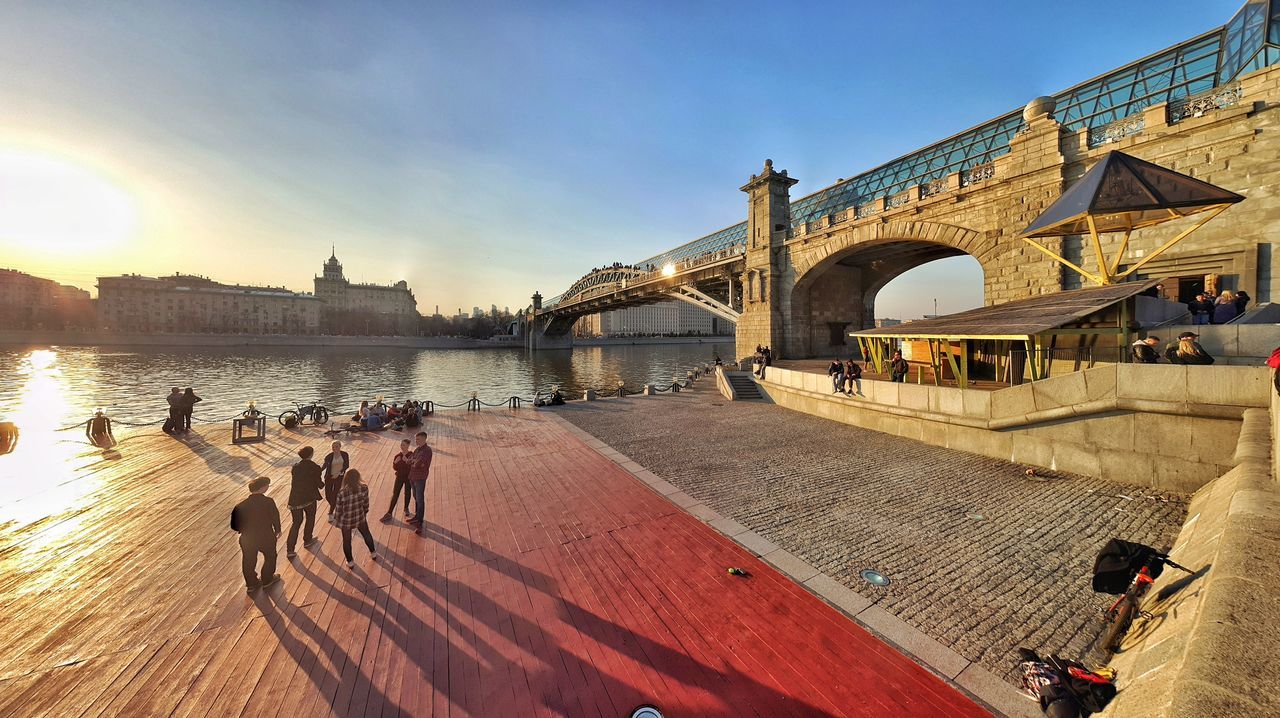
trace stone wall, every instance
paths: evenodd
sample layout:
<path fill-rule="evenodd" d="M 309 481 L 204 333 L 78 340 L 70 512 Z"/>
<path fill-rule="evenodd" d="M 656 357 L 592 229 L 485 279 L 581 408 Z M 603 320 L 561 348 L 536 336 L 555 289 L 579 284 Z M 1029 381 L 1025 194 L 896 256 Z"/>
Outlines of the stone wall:
<path fill-rule="evenodd" d="M 1136 621 L 1111 663 L 1118 673 L 1119 695 L 1101 716 L 1120 718 L 1199 718 L 1203 716 L 1280 716 L 1280 675 L 1273 664 L 1280 653 L 1280 511 L 1280 485 L 1275 480 L 1273 456 L 1280 456 L 1280 399 L 1272 391 L 1270 412 L 1256 408 L 1246 413 L 1234 468 L 1199 491 L 1190 504 L 1187 519 L 1170 557 L 1194 572 L 1191 576 L 1168 568 L 1150 590 L 1142 606 L 1153 618 Z"/>
<path fill-rule="evenodd" d="M 1040 467 L 1183 492 L 1194 491 L 1230 468 L 1244 410 L 1266 406 L 1271 379 L 1265 367 L 1142 365 L 1105 365 L 1037 382 L 991 391 L 864 380 L 865 399 L 832 394 L 827 376 L 770 367 L 761 386 L 773 402 L 786 407 L 865 428 L 899 435 L 946 447 Z"/>

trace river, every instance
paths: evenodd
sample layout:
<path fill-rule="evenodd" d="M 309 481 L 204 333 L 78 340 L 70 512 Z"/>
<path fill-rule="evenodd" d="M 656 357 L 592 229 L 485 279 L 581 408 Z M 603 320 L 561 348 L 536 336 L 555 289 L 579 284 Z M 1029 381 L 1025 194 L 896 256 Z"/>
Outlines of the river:
<path fill-rule="evenodd" d="M 440 349 L 251 347 L 219 349 L 58 347 L 20 350 L 0 349 L 0 361 L 11 368 L 7 379 L 0 380 L 0 421 L 14 421 L 26 434 L 84 421 L 99 406 L 118 422 L 149 422 L 163 419 L 169 387 L 193 387 L 203 401 L 197 405 L 196 418 L 221 419 L 242 411 L 250 400 L 272 417 L 300 402 L 321 401 L 335 417 L 353 413 L 361 400 L 385 397 L 388 402 L 411 398 L 443 405 L 465 403 L 475 391 L 480 400 L 497 405 L 513 395 L 528 398 L 558 385 L 567 396 L 579 396 L 587 388 L 612 393 L 622 381 L 628 390 L 637 391 L 646 383 L 667 385 L 694 366 L 711 362 L 716 352 L 727 359 L 734 354 L 729 343 L 587 347 L 531 353 L 520 349 L 445 350 Z"/>

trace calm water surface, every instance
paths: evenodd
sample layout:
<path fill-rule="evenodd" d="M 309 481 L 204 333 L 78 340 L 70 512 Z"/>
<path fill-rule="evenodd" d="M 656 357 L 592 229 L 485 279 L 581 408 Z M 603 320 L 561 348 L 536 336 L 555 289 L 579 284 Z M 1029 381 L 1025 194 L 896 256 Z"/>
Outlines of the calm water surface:
<path fill-rule="evenodd" d="M 146 422 L 164 418 L 169 387 L 193 387 L 204 401 L 196 406 L 196 417 L 223 418 L 242 411 L 250 399 L 272 417 L 298 402 L 322 401 L 335 416 L 353 413 L 361 400 L 384 396 L 388 401 L 431 400 L 441 405 L 464 403 L 474 390 L 482 401 L 498 403 L 513 395 L 527 398 L 558 385 L 570 397 L 588 388 L 615 391 L 620 380 L 632 391 L 647 383 L 669 383 L 695 365 L 710 362 L 717 350 L 723 358 L 733 356 L 731 344 L 676 344 L 668 345 L 581 347 L 568 351 L 525 352 L 519 349 L 447 350 L 368 348 L 241 347 L 218 349 L 56 347 L 32 350 L 0 349 L 0 361 L 11 368 L 8 378 L 0 379 L 0 421 L 16 421 L 25 434 L 85 420 L 96 407 L 105 407 L 115 420 Z"/>

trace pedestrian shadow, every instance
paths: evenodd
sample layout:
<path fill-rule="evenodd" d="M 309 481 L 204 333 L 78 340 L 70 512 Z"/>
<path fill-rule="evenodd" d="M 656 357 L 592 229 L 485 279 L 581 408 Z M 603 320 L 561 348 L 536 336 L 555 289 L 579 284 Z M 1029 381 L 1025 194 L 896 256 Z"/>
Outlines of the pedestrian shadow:
<path fill-rule="evenodd" d="M 256 475 L 252 468 L 252 460 L 246 455 L 232 455 L 218 446 L 211 443 L 200 434 L 196 433 L 174 435 L 174 439 L 203 461 L 212 473 L 236 479 L 242 485 Z"/>

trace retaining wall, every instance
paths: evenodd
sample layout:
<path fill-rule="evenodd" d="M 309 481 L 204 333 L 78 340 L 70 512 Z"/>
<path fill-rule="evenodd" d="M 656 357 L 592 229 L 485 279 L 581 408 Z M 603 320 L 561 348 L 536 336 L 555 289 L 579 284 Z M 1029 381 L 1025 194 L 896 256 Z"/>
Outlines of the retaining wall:
<path fill-rule="evenodd" d="M 1266 367 L 1145 365 L 1120 364 L 1104 366 L 994 391 L 863 380 L 864 399 L 833 395 L 827 376 L 771 367 L 760 386 L 772 401 L 785 407 L 866 428 L 907 437 L 950 448 L 1041 467 L 1184 492 L 1193 491 L 1231 469 L 1242 417 L 1247 409 L 1267 406 L 1271 378 Z"/>
<path fill-rule="evenodd" d="M 1280 652 L 1280 492 L 1280 466 L 1273 462 L 1280 460 L 1280 398 L 1271 391 L 1270 410 L 1250 410 L 1245 417 L 1234 468 L 1199 491 L 1190 504 L 1188 516 L 1170 557 L 1195 572 L 1192 577 L 1169 568 L 1153 586 L 1143 606 L 1154 618 L 1136 622 L 1112 661 L 1121 691 L 1102 716 L 1121 718 L 1200 718 L 1206 716 L 1280 716 L 1280 674 L 1274 663 Z"/>

